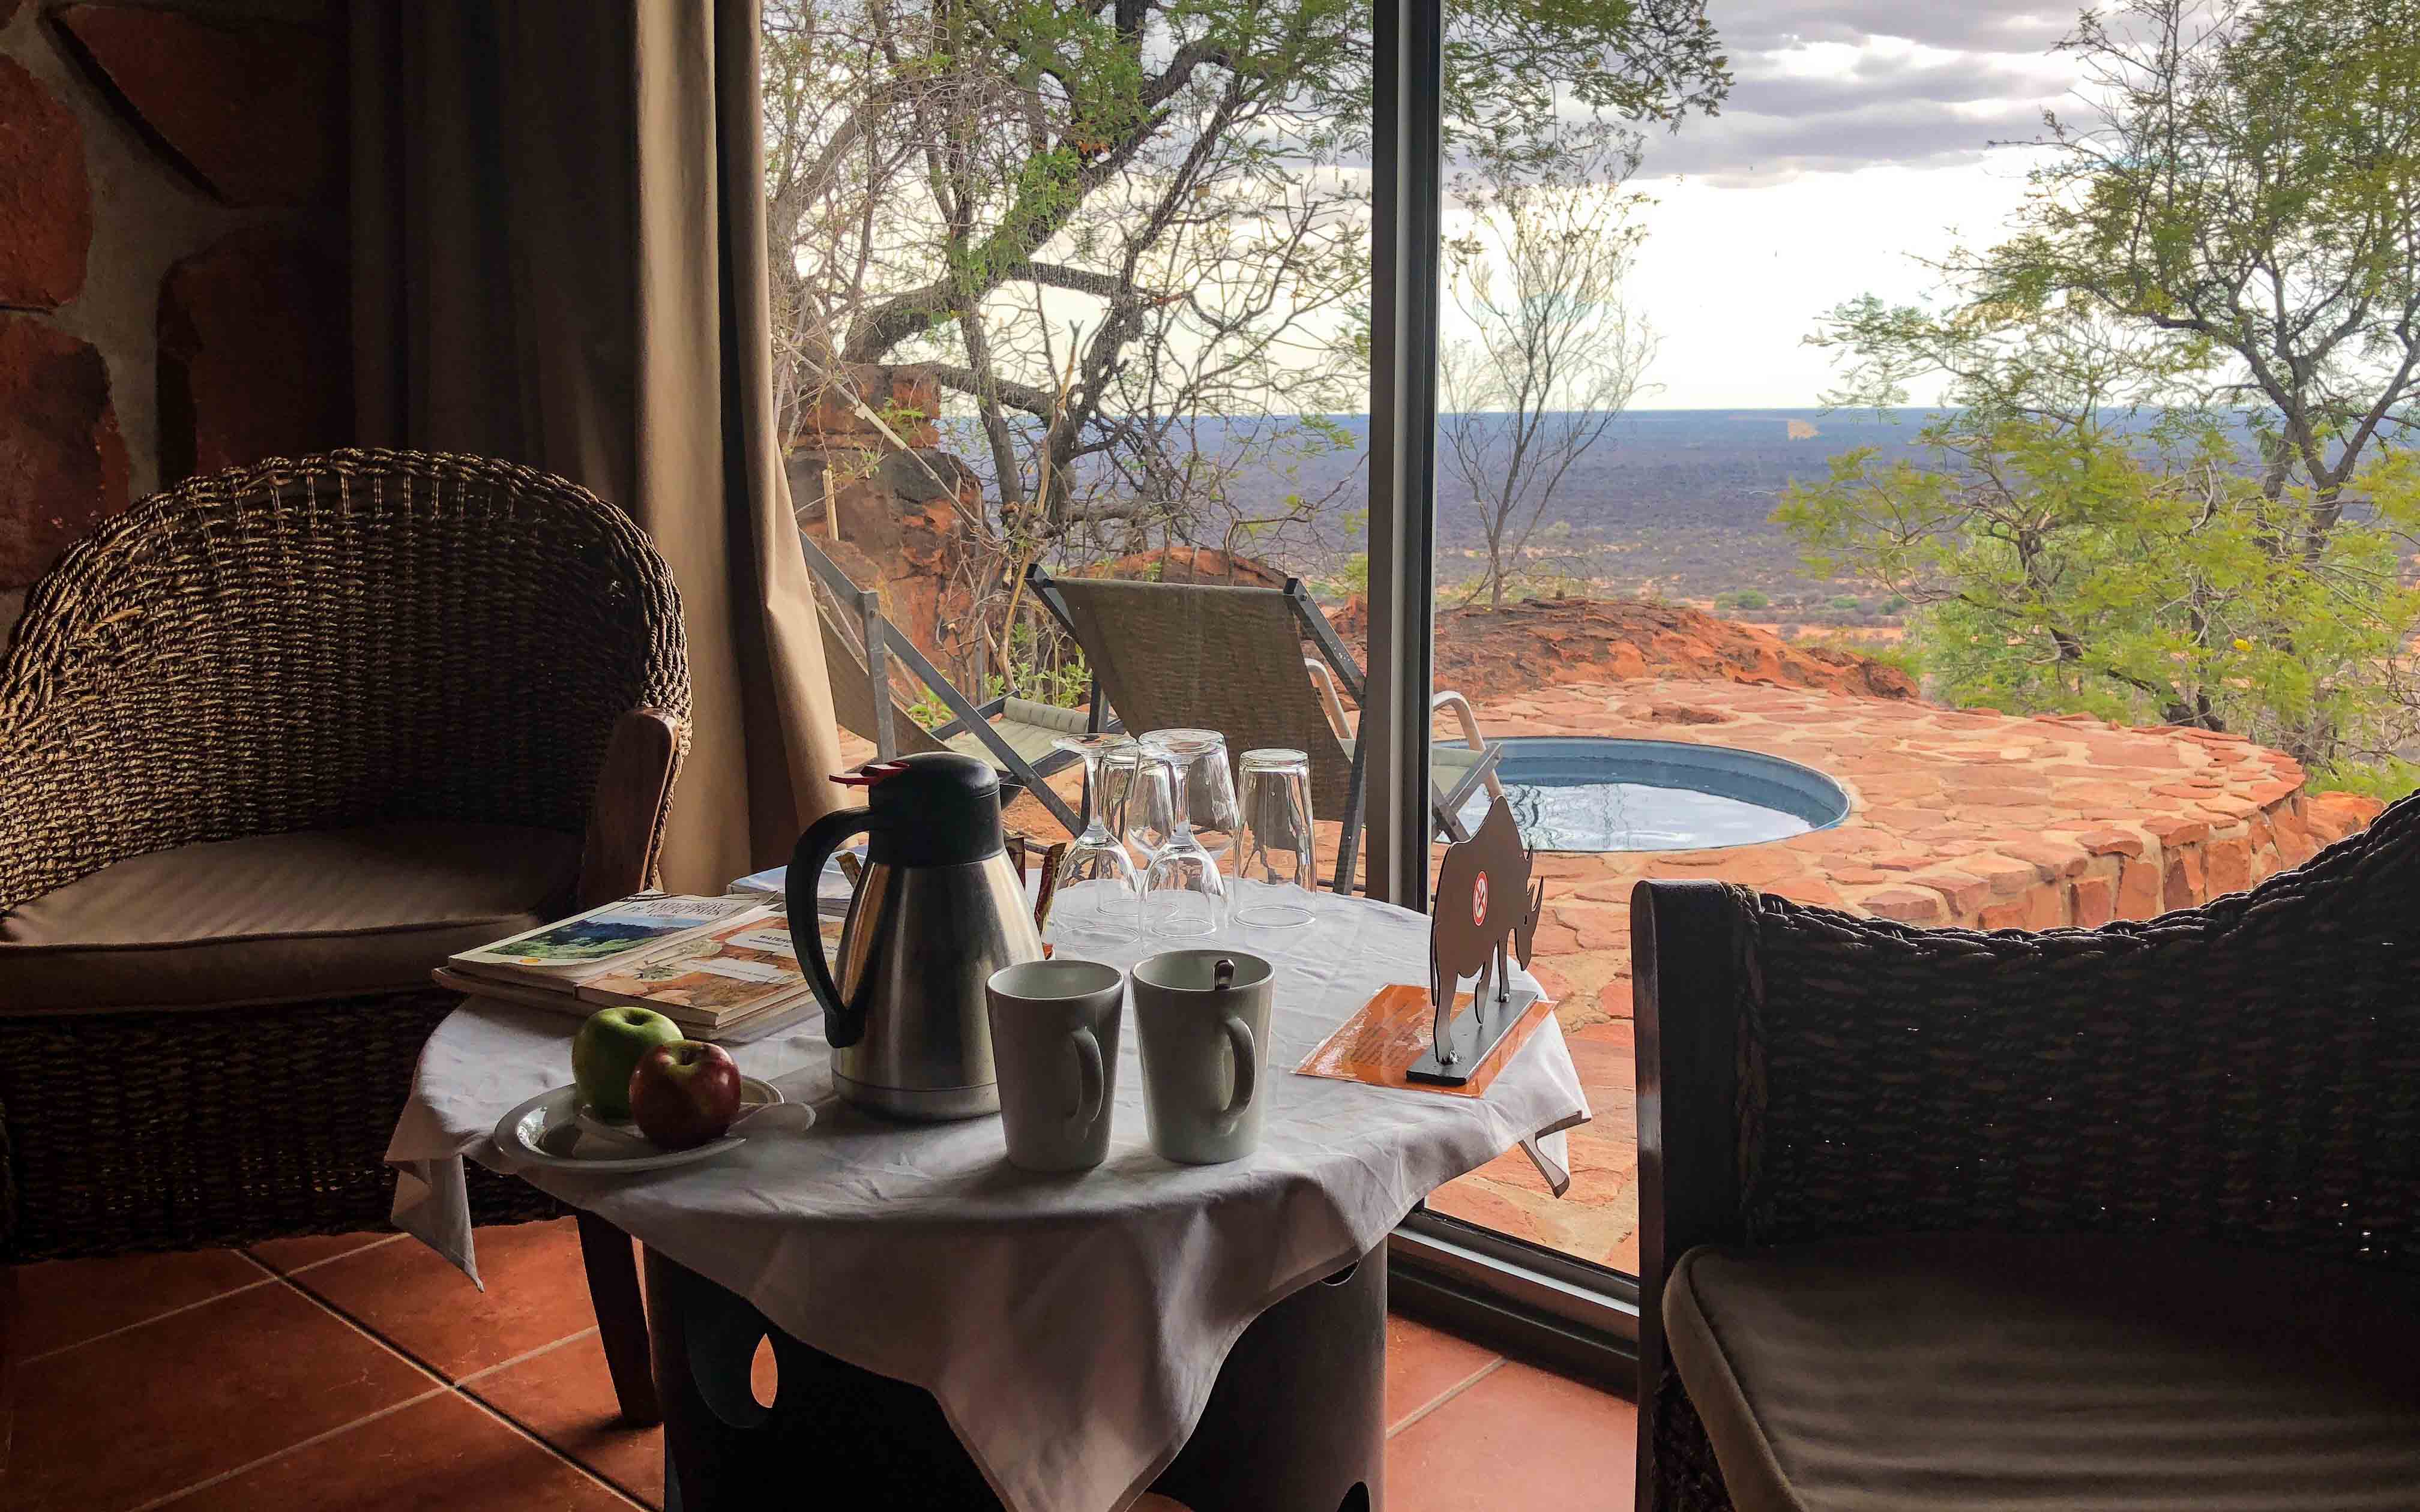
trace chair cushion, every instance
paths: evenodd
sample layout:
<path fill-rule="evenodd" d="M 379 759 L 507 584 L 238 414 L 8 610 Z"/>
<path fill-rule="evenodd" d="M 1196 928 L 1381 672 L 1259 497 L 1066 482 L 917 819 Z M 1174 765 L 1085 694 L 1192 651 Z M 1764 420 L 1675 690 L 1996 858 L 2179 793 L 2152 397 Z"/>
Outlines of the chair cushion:
<path fill-rule="evenodd" d="M 183 846 L 118 862 L 0 915 L 0 1005 L 11 1012 L 69 1012 L 135 1008 L 197 1008 L 320 998 L 427 988 L 430 970 L 451 954 L 534 926 L 566 910 L 576 880 L 582 838 L 521 826 L 419 823 L 271 835 Z"/>
<path fill-rule="evenodd" d="M 1945 1512 L 1948 1509 L 2145 1509 L 2390 1508 L 2420 1504 L 2420 1286 L 2381 1273 L 2180 1241 L 1968 1234 L 1899 1237 L 1746 1250 L 1702 1247 L 1683 1257 L 1663 1297 L 1668 1345 L 1741 1512 Z"/>

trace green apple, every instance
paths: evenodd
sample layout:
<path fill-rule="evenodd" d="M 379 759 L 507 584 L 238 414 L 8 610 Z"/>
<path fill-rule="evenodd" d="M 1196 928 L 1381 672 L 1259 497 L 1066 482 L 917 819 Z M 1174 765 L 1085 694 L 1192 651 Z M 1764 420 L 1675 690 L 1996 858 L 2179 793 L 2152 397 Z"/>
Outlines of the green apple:
<path fill-rule="evenodd" d="M 572 1048 L 573 1076 L 582 1102 L 601 1118 L 626 1120 L 630 1115 L 628 1094 L 631 1072 L 643 1057 L 656 1046 L 682 1041 L 685 1033 L 669 1018 L 652 1011 L 634 1007 L 611 1007 L 593 1014 L 577 1032 Z"/>

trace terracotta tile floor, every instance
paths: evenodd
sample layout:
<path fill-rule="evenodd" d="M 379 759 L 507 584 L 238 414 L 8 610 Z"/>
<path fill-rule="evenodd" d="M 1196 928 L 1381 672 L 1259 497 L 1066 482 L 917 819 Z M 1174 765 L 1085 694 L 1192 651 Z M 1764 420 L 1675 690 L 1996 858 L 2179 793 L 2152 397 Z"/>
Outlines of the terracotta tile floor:
<path fill-rule="evenodd" d="M 576 1232 L 567 1221 L 485 1231 L 479 1244 L 490 1288 L 484 1294 L 412 1239 L 372 1235 L 270 1243 L 249 1250 L 41 1264 L 16 1271 L 16 1308 L 7 1332 L 18 1361 L 13 1433 L 0 1417 L 0 1512 L 127 1512 L 156 1507 L 369 1512 L 569 1512 L 659 1505 L 659 1432 L 620 1427 L 582 1279 Z M 1394 1512 L 1444 1512 L 1518 1505 L 1528 1512 L 1603 1512 L 1629 1505 L 1636 1417 L 1630 1401 L 1528 1366 L 1404 1318 L 1388 1320 L 1388 1507 Z"/>

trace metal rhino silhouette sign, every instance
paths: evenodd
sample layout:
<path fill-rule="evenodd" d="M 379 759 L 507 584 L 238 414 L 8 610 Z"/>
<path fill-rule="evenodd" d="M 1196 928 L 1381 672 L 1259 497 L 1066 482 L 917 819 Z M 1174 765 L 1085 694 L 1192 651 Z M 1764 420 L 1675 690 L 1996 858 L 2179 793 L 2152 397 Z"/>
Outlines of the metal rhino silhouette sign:
<path fill-rule="evenodd" d="M 1433 1051 L 1408 1069 L 1412 1081 L 1458 1086 L 1466 1082 L 1537 995 L 1512 987 L 1510 963 L 1528 965 L 1543 905 L 1543 884 L 1532 879 L 1532 858 L 1505 799 L 1497 797 L 1471 839 L 1447 846 L 1432 896 L 1431 999 L 1434 1012 Z M 1452 1008 L 1463 978 L 1476 977 L 1470 1011 L 1457 1016 Z"/>

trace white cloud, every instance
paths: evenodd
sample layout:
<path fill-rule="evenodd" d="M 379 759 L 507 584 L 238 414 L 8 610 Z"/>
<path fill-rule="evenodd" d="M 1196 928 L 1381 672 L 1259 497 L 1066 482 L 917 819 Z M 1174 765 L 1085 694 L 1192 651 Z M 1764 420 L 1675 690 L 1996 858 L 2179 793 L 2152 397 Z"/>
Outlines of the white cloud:
<path fill-rule="evenodd" d="M 1636 185 L 1655 196 L 1632 292 L 1663 338 L 1650 407 L 1807 407 L 1834 380 L 1831 356 L 1802 344 L 1823 315 L 1844 300 L 1870 291 L 1896 302 L 1920 301 L 1934 285 L 1921 259 L 1995 239 L 2023 197 L 2030 149 L 1993 145 L 2034 140 L 2045 107 L 2072 111 L 2073 65 L 2052 48 L 2073 26 L 2073 11 L 2018 0 L 1767 0 L 1730 6 L 1716 3 L 1714 13 L 1738 82 L 1720 116 L 1688 119 L 1678 134 L 1651 136 Z"/>

